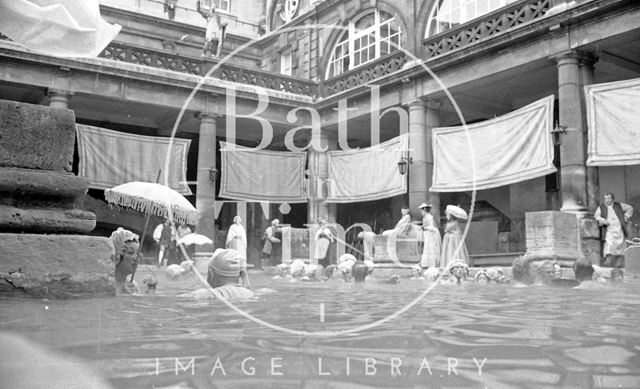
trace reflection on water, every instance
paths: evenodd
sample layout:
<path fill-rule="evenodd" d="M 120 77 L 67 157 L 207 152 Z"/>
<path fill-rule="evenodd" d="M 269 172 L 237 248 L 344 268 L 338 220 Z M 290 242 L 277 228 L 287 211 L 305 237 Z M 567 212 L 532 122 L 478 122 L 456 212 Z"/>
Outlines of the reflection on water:
<path fill-rule="evenodd" d="M 631 279 L 621 286 L 599 291 L 579 291 L 561 288 L 490 286 L 437 287 L 425 299 L 396 319 L 364 332 L 336 337 L 301 337 L 275 331 L 261 326 L 239 315 L 219 301 L 186 301 L 175 297 L 179 292 L 192 290 L 199 286 L 193 278 L 176 282 L 162 280 L 155 295 L 64 301 L 0 300 L 0 329 L 22 334 L 38 343 L 83 359 L 95 366 L 118 388 L 356 388 L 475 387 L 479 388 L 542 387 L 640 387 L 640 281 Z M 384 318 L 420 294 L 427 285 L 417 281 L 406 280 L 397 285 L 378 283 L 375 279 L 361 286 L 334 281 L 323 283 L 292 283 L 255 274 L 251 280 L 255 288 L 270 287 L 278 292 L 237 305 L 257 317 L 283 327 L 308 331 L 345 330 Z M 320 306 L 324 302 L 325 321 L 321 323 Z"/>

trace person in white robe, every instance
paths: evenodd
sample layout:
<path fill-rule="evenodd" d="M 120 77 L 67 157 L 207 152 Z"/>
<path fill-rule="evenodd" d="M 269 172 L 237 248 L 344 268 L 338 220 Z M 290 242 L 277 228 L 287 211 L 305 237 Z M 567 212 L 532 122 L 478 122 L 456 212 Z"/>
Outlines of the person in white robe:
<path fill-rule="evenodd" d="M 441 246 L 441 239 L 440 232 L 433 216 L 430 212 L 432 207 L 431 204 L 422 203 L 419 207 L 423 217 L 422 221 L 423 241 L 423 251 L 420 264 L 421 268 L 435 267 L 439 265 Z"/>
<path fill-rule="evenodd" d="M 246 232 L 242 224 L 242 220 L 240 216 L 235 216 L 233 220 L 233 224 L 230 226 L 227 234 L 225 247 L 228 249 L 234 249 L 240 254 L 243 259 L 243 264 L 246 268 L 247 250 L 247 241 Z"/>

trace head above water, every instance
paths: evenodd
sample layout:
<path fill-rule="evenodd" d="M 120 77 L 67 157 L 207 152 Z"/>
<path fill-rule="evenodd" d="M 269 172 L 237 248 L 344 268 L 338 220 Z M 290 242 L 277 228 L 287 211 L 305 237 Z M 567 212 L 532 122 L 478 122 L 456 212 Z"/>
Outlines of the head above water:
<path fill-rule="evenodd" d="M 492 280 L 486 270 L 480 270 L 475 276 L 475 283 L 478 284 L 486 284 L 488 283 Z"/>
<path fill-rule="evenodd" d="M 354 282 L 364 282 L 366 278 L 369 274 L 369 267 L 362 261 L 357 261 L 353 266 L 351 271 Z"/>
<path fill-rule="evenodd" d="M 239 284 L 241 265 L 241 255 L 238 251 L 231 249 L 217 249 L 214 253 L 209 262 L 208 269 L 208 274 L 207 281 L 213 288 L 228 284 Z"/>
<path fill-rule="evenodd" d="M 463 260 L 457 259 L 450 264 L 448 268 L 450 274 L 458 279 L 458 280 L 465 279 L 469 276 L 469 269 L 467 264 Z"/>

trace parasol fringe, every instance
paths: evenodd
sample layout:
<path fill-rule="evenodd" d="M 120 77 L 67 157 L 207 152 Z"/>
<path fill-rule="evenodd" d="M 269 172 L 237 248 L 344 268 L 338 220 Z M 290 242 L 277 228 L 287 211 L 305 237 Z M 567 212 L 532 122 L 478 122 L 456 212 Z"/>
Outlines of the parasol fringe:
<path fill-rule="evenodd" d="M 129 207 L 137 211 L 145 213 L 150 213 L 162 217 L 169 217 L 168 207 L 160 205 L 150 200 L 141 197 L 120 193 L 115 191 L 109 190 L 105 190 L 105 198 L 107 202 L 125 207 Z M 180 208 L 179 207 L 171 206 L 170 213 L 173 220 L 179 223 L 194 224 L 197 220 L 197 215 L 192 212 L 187 212 Z"/>

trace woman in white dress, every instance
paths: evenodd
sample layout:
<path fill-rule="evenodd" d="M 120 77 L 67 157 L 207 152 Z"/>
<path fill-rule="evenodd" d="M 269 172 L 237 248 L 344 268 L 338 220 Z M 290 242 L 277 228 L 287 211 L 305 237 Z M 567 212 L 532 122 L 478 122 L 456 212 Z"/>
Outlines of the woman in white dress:
<path fill-rule="evenodd" d="M 447 223 L 444 230 L 444 236 L 442 242 L 442 247 L 439 267 L 447 268 L 454 260 L 460 260 L 469 265 L 469 255 L 465 244 L 462 238 L 462 227 L 459 220 L 467 220 L 467 213 L 460 207 L 451 205 L 447 205 L 445 212 L 447 219 Z"/>
<path fill-rule="evenodd" d="M 243 265 L 246 266 L 246 259 L 247 241 L 246 232 L 242 224 L 242 220 L 240 216 L 235 216 L 233 220 L 233 224 L 229 228 L 226 240 L 226 249 L 233 249 L 237 251 L 243 259 Z"/>
<path fill-rule="evenodd" d="M 430 211 L 432 207 L 431 204 L 422 203 L 419 207 L 423 217 L 422 221 L 423 239 L 424 246 L 420 264 L 422 268 L 434 267 L 439 266 L 441 249 L 441 235 L 434 218 Z"/>

